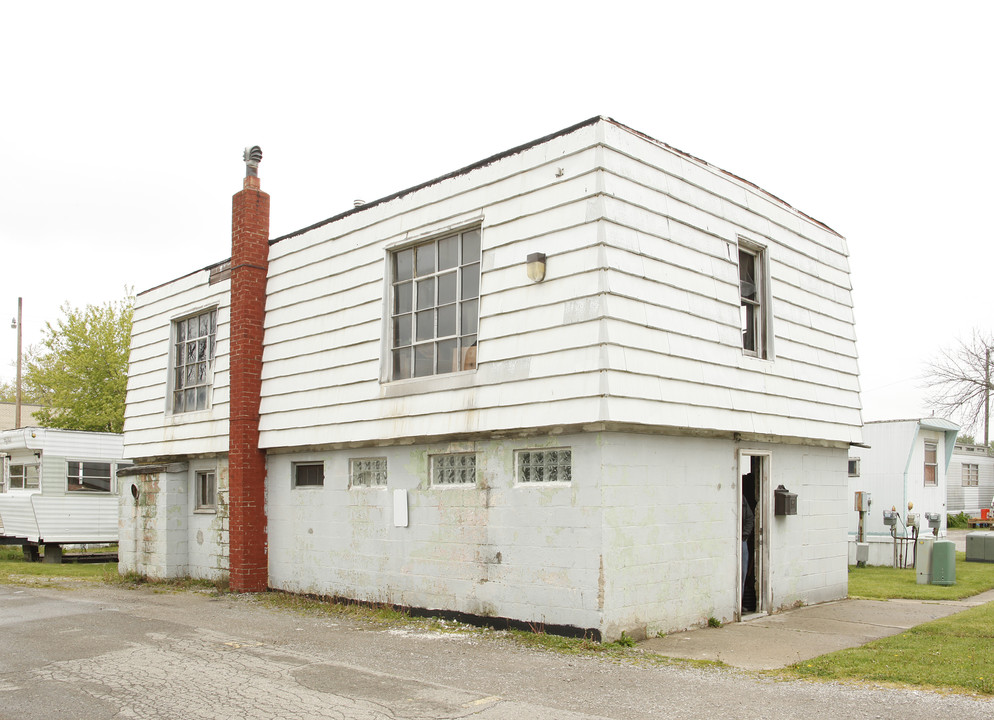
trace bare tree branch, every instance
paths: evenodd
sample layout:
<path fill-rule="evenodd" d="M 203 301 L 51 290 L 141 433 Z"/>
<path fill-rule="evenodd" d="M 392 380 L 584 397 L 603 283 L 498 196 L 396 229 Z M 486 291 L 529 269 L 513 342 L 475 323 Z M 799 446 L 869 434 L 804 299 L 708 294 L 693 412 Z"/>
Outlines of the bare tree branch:
<path fill-rule="evenodd" d="M 960 340 L 954 348 L 941 350 L 935 359 L 929 363 L 923 376 L 924 386 L 930 391 L 924 401 L 938 415 L 957 418 L 965 431 L 975 433 L 980 429 L 984 430 L 985 443 L 989 442 L 988 404 L 992 385 L 988 366 L 994 347 L 994 338 L 990 335 L 975 331 L 969 341 Z"/>

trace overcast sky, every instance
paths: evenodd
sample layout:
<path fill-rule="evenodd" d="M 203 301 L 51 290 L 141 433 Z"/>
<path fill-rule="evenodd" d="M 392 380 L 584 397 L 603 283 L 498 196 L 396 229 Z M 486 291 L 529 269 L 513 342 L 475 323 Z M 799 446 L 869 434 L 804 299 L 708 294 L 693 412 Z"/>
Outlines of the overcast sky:
<path fill-rule="evenodd" d="M 282 235 L 346 210 L 355 199 L 373 200 L 597 115 L 608 116 L 762 186 L 847 237 L 852 271 L 864 420 L 927 416 L 920 379 L 928 358 L 977 329 L 987 332 L 993 245 L 989 219 L 994 161 L 993 3 L 985 2 L 598 2 L 402 3 L 66 2 L 6 3 L 0 25 L 0 61 L 3 67 L 0 172 L 0 380 L 13 379 L 17 334 L 8 324 L 23 296 L 25 345 L 37 342 L 64 302 L 77 306 L 121 299 L 229 256 L 231 197 L 241 187 L 243 146 L 262 146 L 261 182 L 272 197 L 272 236 Z"/>

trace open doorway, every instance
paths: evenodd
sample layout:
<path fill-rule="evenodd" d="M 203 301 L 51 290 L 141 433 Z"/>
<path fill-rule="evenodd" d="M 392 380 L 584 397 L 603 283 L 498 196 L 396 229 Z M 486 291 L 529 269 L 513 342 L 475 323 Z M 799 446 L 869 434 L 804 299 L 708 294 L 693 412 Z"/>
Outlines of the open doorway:
<path fill-rule="evenodd" d="M 740 524 L 742 530 L 740 590 L 740 609 L 743 617 L 768 611 L 768 560 L 769 552 L 766 528 L 768 515 L 769 455 L 742 452 L 740 456 L 741 488 Z"/>

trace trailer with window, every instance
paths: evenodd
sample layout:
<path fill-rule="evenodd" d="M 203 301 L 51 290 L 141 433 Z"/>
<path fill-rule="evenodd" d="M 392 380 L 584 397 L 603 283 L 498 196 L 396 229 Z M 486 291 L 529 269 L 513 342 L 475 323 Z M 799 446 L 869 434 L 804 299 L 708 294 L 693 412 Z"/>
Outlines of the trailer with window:
<path fill-rule="evenodd" d="M 26 557 L 37 559 L 40 547 L 45 546 L 47 560 L 58 561 L 62 544 L 88 544 L 115 543 L 118 539 L 118 508 L 116 472 L 129 463 L 123 462 L 123 439 L 121 434 L 76 431 L 31 427 L 0 432 L 0 459 L 2 463 L 0 482 L 0 543 L 23 545 Z"/>

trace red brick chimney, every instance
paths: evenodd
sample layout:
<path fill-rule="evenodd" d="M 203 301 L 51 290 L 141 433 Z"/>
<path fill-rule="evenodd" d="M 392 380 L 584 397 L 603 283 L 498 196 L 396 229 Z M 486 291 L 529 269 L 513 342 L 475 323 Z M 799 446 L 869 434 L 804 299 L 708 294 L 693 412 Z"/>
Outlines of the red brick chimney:
<path fill-rule="evenodd" d="M 257 146 L 245 150 L 247 171 L 242 190 L 233 196 L 230 328 L 229 502 L 229 554 L 230 588 L 236 592 L 259 592 L 268 589 L 267 521 L 265 507 L 266 456 L 259 448 L 259 415 L 268 254 L 270 196 L 261 190 L 257 170 L 262 154 Z"/>

